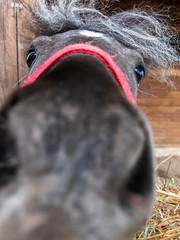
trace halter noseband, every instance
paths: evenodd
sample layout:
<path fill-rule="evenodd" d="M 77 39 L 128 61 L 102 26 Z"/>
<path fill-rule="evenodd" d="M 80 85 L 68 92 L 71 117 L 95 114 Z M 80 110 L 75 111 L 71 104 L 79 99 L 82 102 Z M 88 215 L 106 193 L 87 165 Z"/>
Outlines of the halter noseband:
<path fill-rule="evenodd" d="M 73 45 L 69 45 L 62 49 L 57 52 L 53 55 L 40 66 L 24 83 L 23 86 L 29 85 L 30 84 L 37 80 L 40 76 L 49 70 L 58 62 L 64 58 L 72 54 L 78 53 L 89 54 L 87 55 L 92 55 L 100 59 L 108 68 L 111 72 L 114 78 L 129 100 L 132 104 L 136 104 L 133 96 L 131 92 L 126 78 L 118 66 L 114 61 L 112 57 L 106 52 L 100 48 L 98 47 L 87 44 L 71 44 Z"/>

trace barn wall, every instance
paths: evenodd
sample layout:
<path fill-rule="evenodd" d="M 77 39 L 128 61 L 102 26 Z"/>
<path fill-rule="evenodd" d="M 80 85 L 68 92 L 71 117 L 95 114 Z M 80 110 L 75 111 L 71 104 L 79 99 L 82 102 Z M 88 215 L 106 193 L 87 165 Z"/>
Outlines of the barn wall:
<path fill-rule="evenodd" d="M 23 82 L 27 77 L 28 71 L 25 59 L 26 53 L 31 41 L 34 37 L 34 28 L 32 19 L 31 8 L 34 1 L 30 0 L 22 0 L 20 1 L 16 0 L 0 0 L 0 47 L 1 51 L 0 58 L 0 105 L 13 89 Z M 147 115 L 153 129 L 153 135 L 157 150 L 157 154 L 163 161 L 167 156 L 172 155 L 172 159 L 176 159 L 180 160 L 180 67 L 177 67 L 174 71 L 170 72 L 168 69 L 165 75 L 168 75 L 170 79 L 174 81 L 174 87 L 169 87 L 165 84 L 161 84 L 156 79 L 149 75 L 142 83 L 138 95 L 138 105 Z M 180 33 L 180 19 L 179 15 L 180 9 L 180 0 L 167 1 L 162 1 L 166 6 L 170 5 L 174 7 L 171 12 L 174 19 L 172 23 Z M 139 5 L 142 0 L 138 0 L 134 1 L 126 1 L 126 3 L 116 1 L 110 4 L 112 10 L 115 8 L 127 9 L 132 8 L 133 5 Z M 13 7 L 12 3 L 17 3 L 21 4 L 20 8 Z M 157 5 L 158 1 L 152 0 L 149 4 Z M 157 69 L 155 76 L 158 76 L 159 72 Z"/>
<path fill-rule="evenodd" d="M 138 94 L 138 104 L 140 109 L 145 112 L 150 121 L 151 126 L 153 131 L 153 137 L 155 144 L 155 152 L 159 162 L 164 162 L 160 166 L 160 170 L 161 176 L 178 177 L 180 178 L 180 66 L 172 71 L 167 70 L 166 75 L 174 82 L 174 87 L 169 87 L 166 83 L 162 84 L 157 81 L 157 79 L 151 76 L 148 76 L 141 85 Z M 156 76 L 161 73 L 157 70 L 156 70 Z"/>
<path fill-rule="evenodd" d="M 12 90 L 12 89 L 14 85 L 17 81 L 17 61 L 16 40 L 16 19 L 17 15 L 15 10 L 10 7 L 12 1 L 8 0 L 0 0 L 0 52 L 1 50 L 0 59 L 0 103 L 4 102 L 3 101 Z"/>
<path fill-rule="evenodd" d="M 22 9 L 19 11 L 18 16 L 18 55 L 19 59 L 18 60 L 19 80 L 19 84 L 21 84 L 27 79 L 28 75 L 28 68 L 26 62 L 26 55 L 31 43 L 32 39 L 36 38 L 35 37 L 34 24 L 33 25 L 32 9 L 33 1 L 28 0 L 25 0 L 21 1 L 23 4 Z"/>
<path fill-rule="evenodd" d="M 26 52 L 32 39 L 35 37 L 33 29 L 32 18 L 31 9 L 32 1 L 26 0 L 21 1 L 15 0 L 0 0 L 0 52 L 1 50 L 0 59 L 0 106 L 3 102 L 12 91 L 15 88 L 24 80 L 27 78 L 28 70 L 25 60 Z"/>

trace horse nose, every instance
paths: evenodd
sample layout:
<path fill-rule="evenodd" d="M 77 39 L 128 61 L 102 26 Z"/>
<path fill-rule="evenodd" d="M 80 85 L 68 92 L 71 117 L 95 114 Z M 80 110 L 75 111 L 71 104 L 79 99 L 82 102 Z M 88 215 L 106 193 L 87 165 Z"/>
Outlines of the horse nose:
<path fill-rule="evenodd" d="M 43 81 L 20 90 L 23 92 L 33 88 L 33 95 L 17 103 L 10 112 L 8 126 L 16 146 L 16 158 L 19 163 L 19 168 L 10 190 L 1 192 L 1 198 L 3 203 L 0 207 L 0 220 L 3 230 L 2 234 L 3 239 L 20 240 L 25 240 L 47 239 L 47 236 L 55 236 L 55 240 L 60 238 L 77 239 L 125 239 L 130 232 L 129 228 L 134 232 L 144 221 L 147 217 L 152 205 L 154 185 L 153 158 L 151 140 L 146 119 L 142 115 L 127 99 L 119 88 L 112 80 L 112 76 L 100 77 L 95 74 L 93 78 L 75 73 L 78 68 L 74 68 L 75 74 L 67 72 L 64 76 L 67 80 L 51 82 L 48 76 L 45 85 Z"/>

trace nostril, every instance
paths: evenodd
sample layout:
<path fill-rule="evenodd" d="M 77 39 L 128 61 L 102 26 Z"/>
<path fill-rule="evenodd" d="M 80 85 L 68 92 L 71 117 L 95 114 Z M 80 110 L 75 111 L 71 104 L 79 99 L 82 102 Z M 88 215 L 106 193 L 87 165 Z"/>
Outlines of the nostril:
<path fill-rule="evenodd" d="M 17 174 L 17 167 L 15 166 L 9 166 L 3 165 L 5 166 L 0 166 L 0 188 L 4 187 L 11 183 Z"/>
<path fill-rule="evenodd" d="M 128 176 L 121 190 L 120 198 L 120 202 L 126 203 L 127 204 L 131 204 L 135 205 L 136 203 L 143 206 L 143 202 L 147 204 L 152 202 L 152 197 L 153 199 L 155 177 L 154 168 L 154 158 L 152 153 L 152 149 L 151 142 L 149 138 L 149 136 L 148 135 L 144 144 L 144 147 L 136 163 L 130 171 Z"/>
<path fill-rule="evenodd" d="M 144 148 L 144 149 L 136 164 L 133 168 L 130 174 L 131 175 L 128 181 L 127 186 L 130 189 L 139 194 L 143 194 L 144 195 L 148 194 L 152 191 L 153 175 L 152 160 L 150 156 L 148 155 L 150 154 L 151 154 L 149 150 Z M 149 151 L 149 154 L 148 153 Z"/>
<path fill-rule="evenodd" d="M 16 161 L 15 154 L 15 147 L 14 142 L 12 138 L 3 123 L 0 126 L 0 188 L 3 187 L 4 187 L 13 181 L 17 174 L 18 168 L 18 162 Z"/>

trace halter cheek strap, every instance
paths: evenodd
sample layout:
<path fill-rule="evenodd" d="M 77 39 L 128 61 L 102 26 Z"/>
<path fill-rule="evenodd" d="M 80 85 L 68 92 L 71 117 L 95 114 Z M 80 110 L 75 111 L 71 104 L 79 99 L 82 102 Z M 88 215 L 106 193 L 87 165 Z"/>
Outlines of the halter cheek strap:
<path fill-rule="evenodd" d="M 40 76 L 49 70 L 58 62 L 62 59 L 72 54 L 76 53 L 80 53 L 92 55 L 99 58 L 108 68 L 111 72 L 114 78 L 127 97 L 131 103 L 135 104 L 136 103 L 132 94 L 126 78 L 111 56 L 106 52 L 100 48 L 98 47 L 87 44 L 72 44 L 74 45 L 69 45 L 66 47 L 57 52 L 53 55 L 40 66 L 24 83 L 23 86 L 29 85 L 30 84 L 37 80 Z"/>

